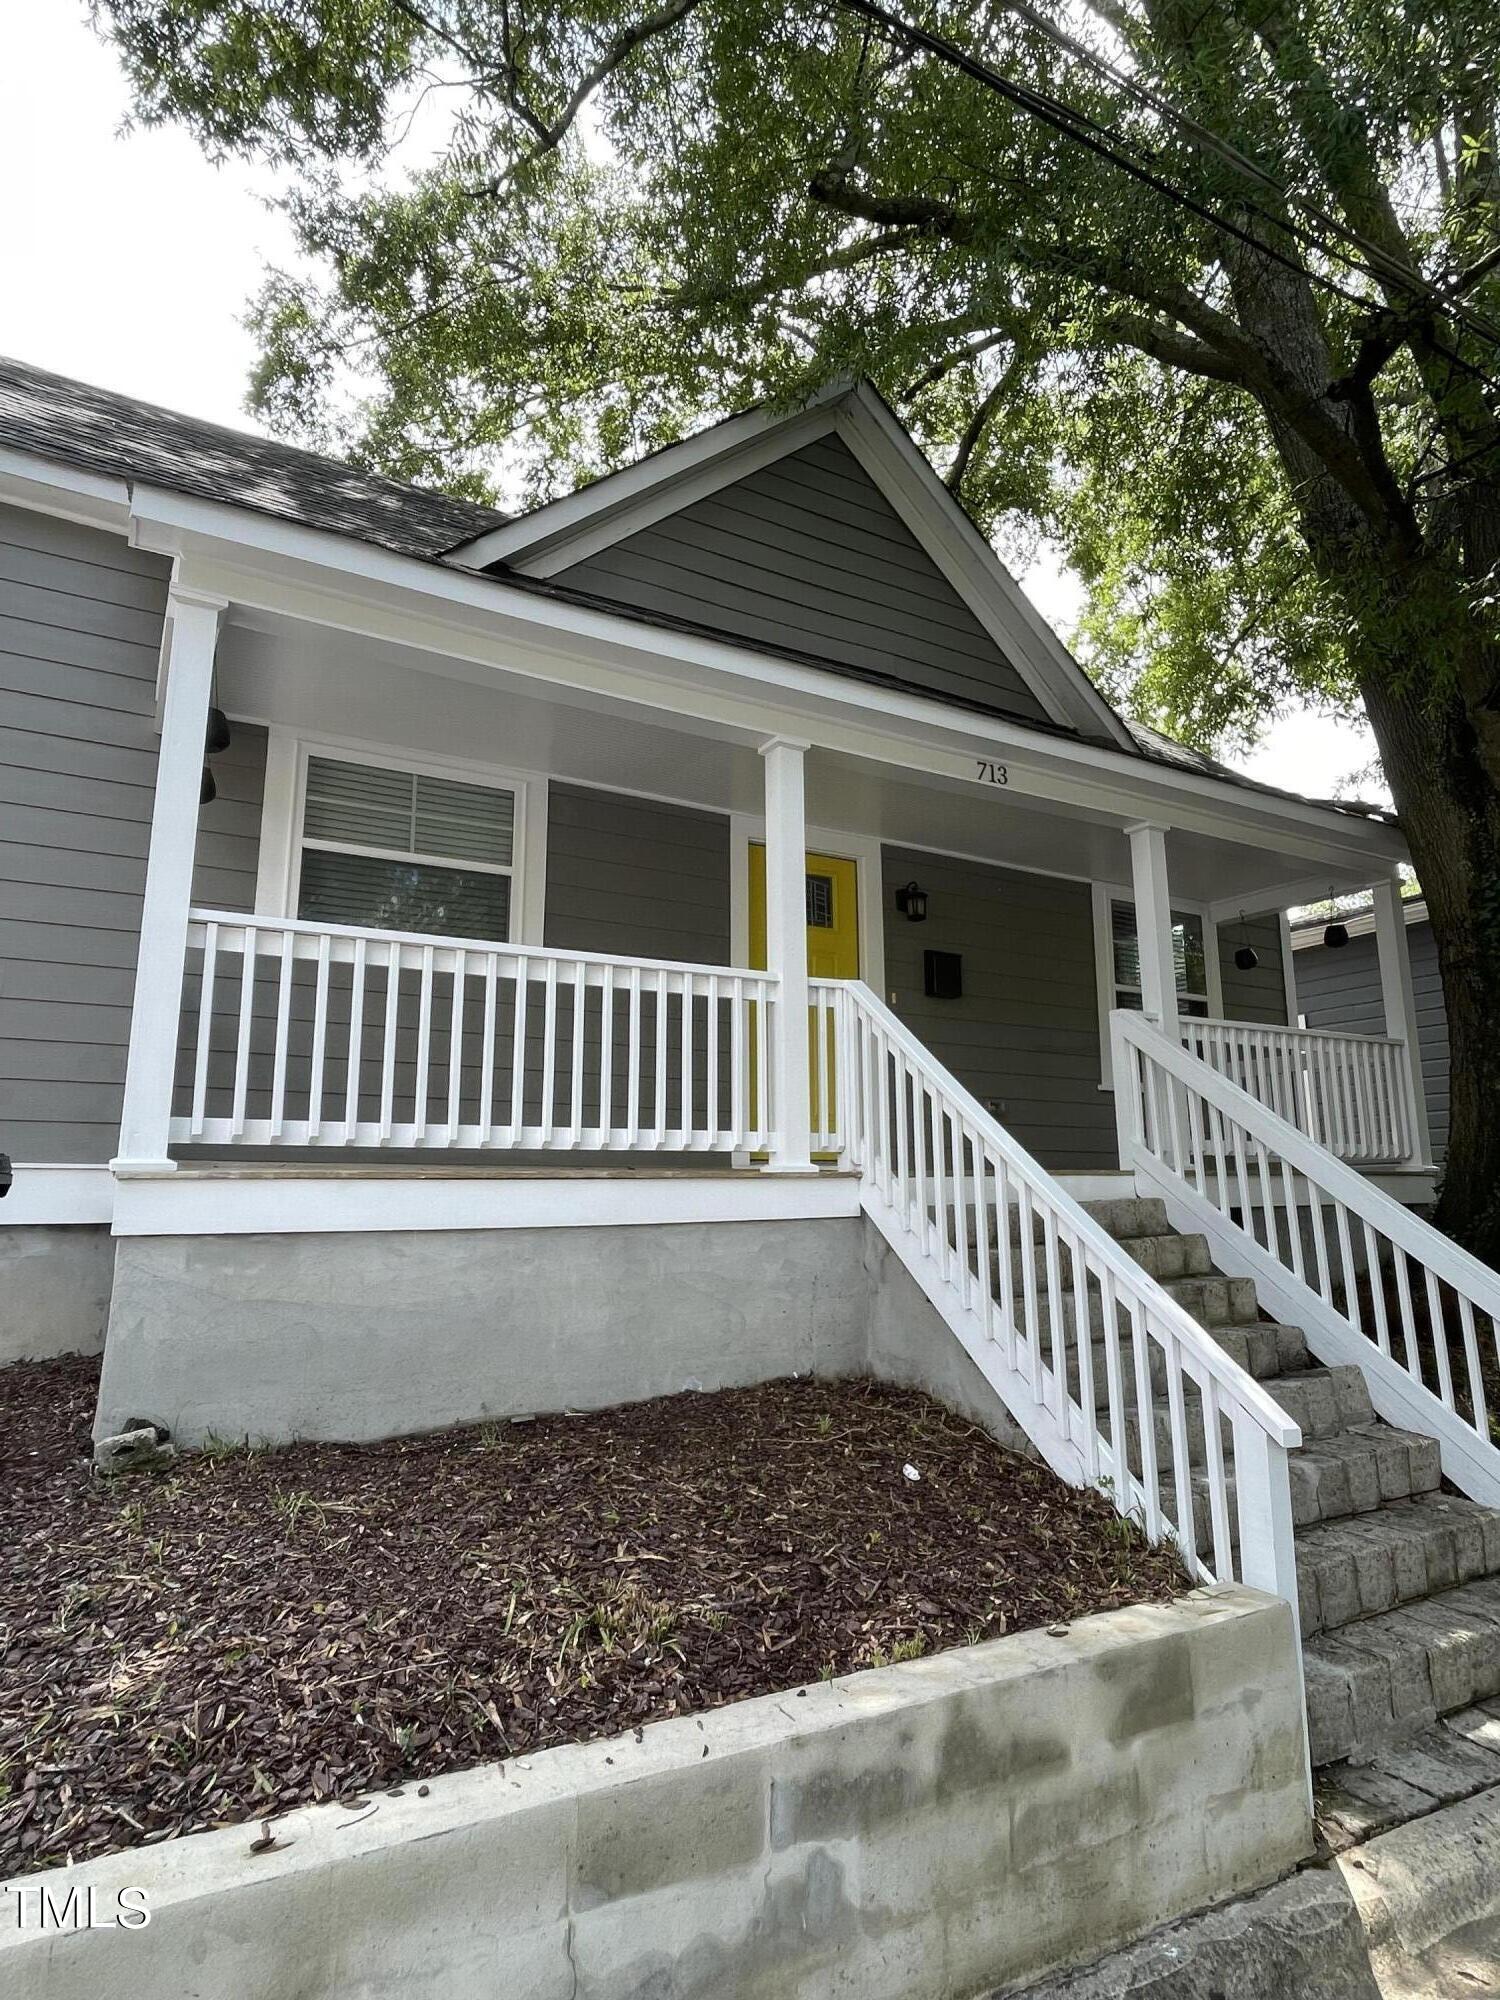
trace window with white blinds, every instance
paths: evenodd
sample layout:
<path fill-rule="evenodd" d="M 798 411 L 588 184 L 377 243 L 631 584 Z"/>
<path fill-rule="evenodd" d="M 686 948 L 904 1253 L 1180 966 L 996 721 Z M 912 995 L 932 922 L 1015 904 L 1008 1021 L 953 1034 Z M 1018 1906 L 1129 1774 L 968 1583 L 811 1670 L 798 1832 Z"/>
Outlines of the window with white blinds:
<path fill-rule="evenodd" d="M 305 920 L 378 929 L 508 941 L 514 884 L 516 795 L 513 790 L 311 754 L 306 765 L 298 916 Z"/>
<path fill-rule="evenodd" d="M 1200 914 L 1172 912 L 1172 945 L 1179 1011 L 1183 1015 L 1206 1017 L 1209 1012 L 1204 922 Z M 1130 902 L 1111 901 L 1111 943 L 1115 1006 L 1139 1011 L 1142 1005 L 1140 961 L 1135 908 Z"/>

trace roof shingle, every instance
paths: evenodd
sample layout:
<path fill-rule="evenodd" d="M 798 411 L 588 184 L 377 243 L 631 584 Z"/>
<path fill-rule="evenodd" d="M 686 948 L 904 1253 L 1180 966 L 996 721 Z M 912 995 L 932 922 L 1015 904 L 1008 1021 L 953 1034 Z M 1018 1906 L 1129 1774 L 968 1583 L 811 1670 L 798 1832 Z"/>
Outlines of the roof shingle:
<path fill-rule="evenodd" d="M 203 421 L 0 356 L 0 444 L 78 466 L 89 471 L 251 509 L 305 526 L 339 533 L 407 555 L 435 557 L 458 542 L 500 526 L 508 517 L 494 509 L 394 481 L 321 455 Z"/>

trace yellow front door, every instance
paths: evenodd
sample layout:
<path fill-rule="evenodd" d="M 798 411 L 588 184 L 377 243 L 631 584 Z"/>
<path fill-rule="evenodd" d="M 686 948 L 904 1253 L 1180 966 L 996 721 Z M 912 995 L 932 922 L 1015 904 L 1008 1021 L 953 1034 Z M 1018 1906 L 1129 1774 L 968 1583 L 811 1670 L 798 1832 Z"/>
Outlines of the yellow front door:
<path fill-rule="evenodd" d="M 847 858 L 810 853 L 806 854 L 807 949 L 810 979 L 858 978 L 860 972 L 857 873 L 857 863 Z M 766 965 L 766 905 L 765 850 L 762 843 L 749 845 L 749 936 L 751 968 L 764 969 Z M 828 1020 L 826 1037 L 820 1043 L 814 1017 L 810 1015 L 809 1028 L 814 1131 L 820 1128 L 819 1106 L 824 1107 L 824 1119 L 831 1118 L 834 1093 L 832 1018 Z"/>

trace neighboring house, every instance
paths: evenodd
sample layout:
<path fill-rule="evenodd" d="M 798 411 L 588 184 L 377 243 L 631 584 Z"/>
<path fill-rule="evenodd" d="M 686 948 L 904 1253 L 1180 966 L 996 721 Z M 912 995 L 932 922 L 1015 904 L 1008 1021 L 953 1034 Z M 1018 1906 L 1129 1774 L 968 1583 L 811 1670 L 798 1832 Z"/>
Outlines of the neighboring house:
<path fill-rule="evenodd" d="M 1368 909 L 1339 915 L 1348 932 L 1348 944 L 1330 949 L 1324 942 L 1326 919 L 1320 917 L 1291 925 L 1297 1015 L 1309 1029 L 1345 1029 L 1360 1034 L 1384 1033 L 1385 1017 L 1373 915 Z M 1425 899 L 1414 896 L 1403 901 L 1425 1099 L 1433 1156 L 1439 1164 L 1446 1154 L 1449 1104 L 1449 1046 L 1440 971 Z"/>

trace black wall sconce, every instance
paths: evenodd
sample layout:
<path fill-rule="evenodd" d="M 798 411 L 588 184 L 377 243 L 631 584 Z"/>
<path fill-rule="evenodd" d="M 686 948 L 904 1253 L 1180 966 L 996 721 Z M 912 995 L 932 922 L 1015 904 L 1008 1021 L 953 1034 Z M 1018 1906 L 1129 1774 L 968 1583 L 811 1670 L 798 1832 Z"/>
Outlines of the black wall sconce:
<path fill-rule="evenodd" d="M 925 921 L 927 915 L 928 893 L 920 887 L 916 880 L 912 880 L 895 890 L 895 905 L 898 911 L 913 923 Z"/>

